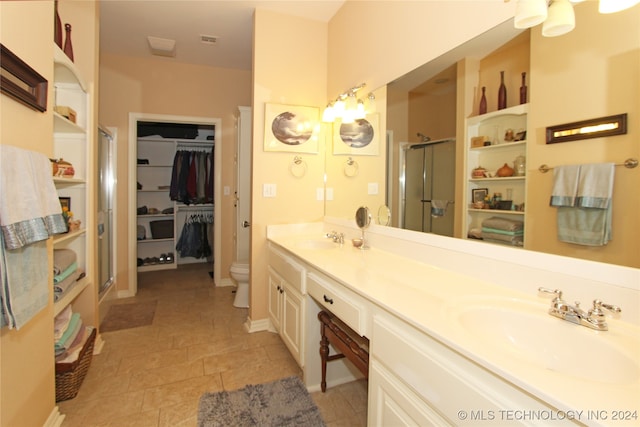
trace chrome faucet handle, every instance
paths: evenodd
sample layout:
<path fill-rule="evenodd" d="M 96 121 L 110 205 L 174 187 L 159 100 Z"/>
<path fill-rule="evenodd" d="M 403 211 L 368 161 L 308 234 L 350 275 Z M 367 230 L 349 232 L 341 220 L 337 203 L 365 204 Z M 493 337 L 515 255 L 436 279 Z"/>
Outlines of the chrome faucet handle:
<path fill-rule="evenodd" d="M 600 318 L 604 319 L 605 314 L 602 309 L 606 309 L 612 312 L 616 313 L 620 313 L 621 309 L 617 306 L 609 304 L 604 303 L 600 300 L 597 299 L 593 301 L 593 308 L 589 312 L 589 317 L 594 318 Z"/>
<path fill-rule="evenodd" d="M 542 293 L 553 294 L 557 296 L 551 301 L 555 302 L 559 302 L 562 301 L 562 291 L 558 289 L 553 290 L 548 288 L 540 287 L 539 286 L 538 291 Z"/>

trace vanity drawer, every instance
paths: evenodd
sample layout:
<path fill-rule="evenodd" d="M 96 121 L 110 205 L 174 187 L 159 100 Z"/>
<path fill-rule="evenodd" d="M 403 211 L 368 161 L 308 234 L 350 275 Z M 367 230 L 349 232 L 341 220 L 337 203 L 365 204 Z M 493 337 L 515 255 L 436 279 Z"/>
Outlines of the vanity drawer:
<path fill-rule="evenodd" d="M 306 295 L 305 272 L 305 268 L 300 264 L 295 261 L 281 250 L 269 244 L 268 257 L 268 264 L 290 285 L 302 295 Z"/>
<path fill-rule="evenodd" d="M 363 300 L 357 295 L 340 284 L 325 276 L 311 272 L 307 274 L 307 289 L 309 294 L 320 304 L 340 319 L 355 331 L 362 336 L 366 336 L 367 332 L 366 311 L 366 306 Z"/>

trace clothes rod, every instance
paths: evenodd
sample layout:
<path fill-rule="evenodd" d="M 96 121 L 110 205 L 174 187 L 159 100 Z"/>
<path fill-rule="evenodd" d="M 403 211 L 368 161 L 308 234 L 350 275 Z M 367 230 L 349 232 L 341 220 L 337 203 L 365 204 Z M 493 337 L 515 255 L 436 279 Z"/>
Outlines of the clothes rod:
<path fill-rule="evenodd" d="M 624 166 L 625 168 L 632 169 L 637 167 L 639 163 L 637 159 L 632 158 L 628 158 L 622 163 L 616 163 L 615 166 Z M 546 173 L 555 168 L 549 166 L 545 164 L 543 164 L 537 169 L 542 173 Z"/>

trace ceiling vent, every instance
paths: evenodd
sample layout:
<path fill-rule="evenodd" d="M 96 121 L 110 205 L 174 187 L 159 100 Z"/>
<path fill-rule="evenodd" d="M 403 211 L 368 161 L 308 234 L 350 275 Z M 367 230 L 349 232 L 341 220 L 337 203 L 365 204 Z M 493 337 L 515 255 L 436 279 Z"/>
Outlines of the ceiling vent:
<path fill-rule="evenodd" d="M 205 35 L 201 35 L 201 41 L 203 44 L 212 45 L 216 45 L 218 41 L 218 37 L 217 36 Z"/>
<path fill-rule="evenodd" d="M 176 43 L 175 40 L 161 38 L 157 37 L 149 36 L 147 37 L 150 48 L 153 55 L 163 56 L 170 57 L 175 57 L 176 52 L 175 47 Z"/>

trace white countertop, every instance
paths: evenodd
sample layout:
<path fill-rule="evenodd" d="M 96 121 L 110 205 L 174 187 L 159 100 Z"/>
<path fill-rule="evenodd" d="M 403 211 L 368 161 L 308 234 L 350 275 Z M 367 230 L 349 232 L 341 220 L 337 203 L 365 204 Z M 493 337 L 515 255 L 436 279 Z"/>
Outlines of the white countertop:
<path fill-rule="evenodd" d="M 468 307 L 505 308 L 521 307 L 534 317 L 542 313 L 541 328 L 552 326 L 556 332 L 567 332 L 567 336 L 576 337 L 580 334 L 594 335 L 616 348 L 620 348 L 630 360 L 640 363 L 640 328 L 615 319 L 609 321 L 610 331 L 600 332 L 546 315 L 551 299 L 538 296 L 535 288 L 528 294 L 492 284 L 489 276 L 491 272 L 482 271 L 475 277 L 446 270 L 375 248 L 364 250 L 353 248 L 350 239 L 332 249 L 312 249 L 301 247 L 298 242 L 322 239 L 322 234 L 316 231 L 310 234 L 303 234 L 309 230 L 293 227 L 294 234 L 270 233 L 268 239 L 358 294 L 510 382 L 562 411 L 572 411 L 578 420 L 589 425 L 640 425 L 640 371 L 632 368 L 633 373 L 621 381 L 612 382 L 605 376 L 594 380 L 582 378 L 579 371 L 573 375 L 556 372 L 547 366 L 526 363 L 505 351 L 498 351 L 498 346 L 467 331 L 458 320 L 458 315 Z M 570 340 L 556 343 L 571 354 L 573 345 Z M 605 354 L 597 366 L 591 366 L 594 371 L 609 363 Z M 595 416 L 587 411 L 598 411 L 599 416 L 607 415 L 606 419 L 594 420 Z M 618 414 L 630 419 L 626 421 L 613 420 Z M 581 356 L 577 347 L 573 356 L 577 362 Z"/>

